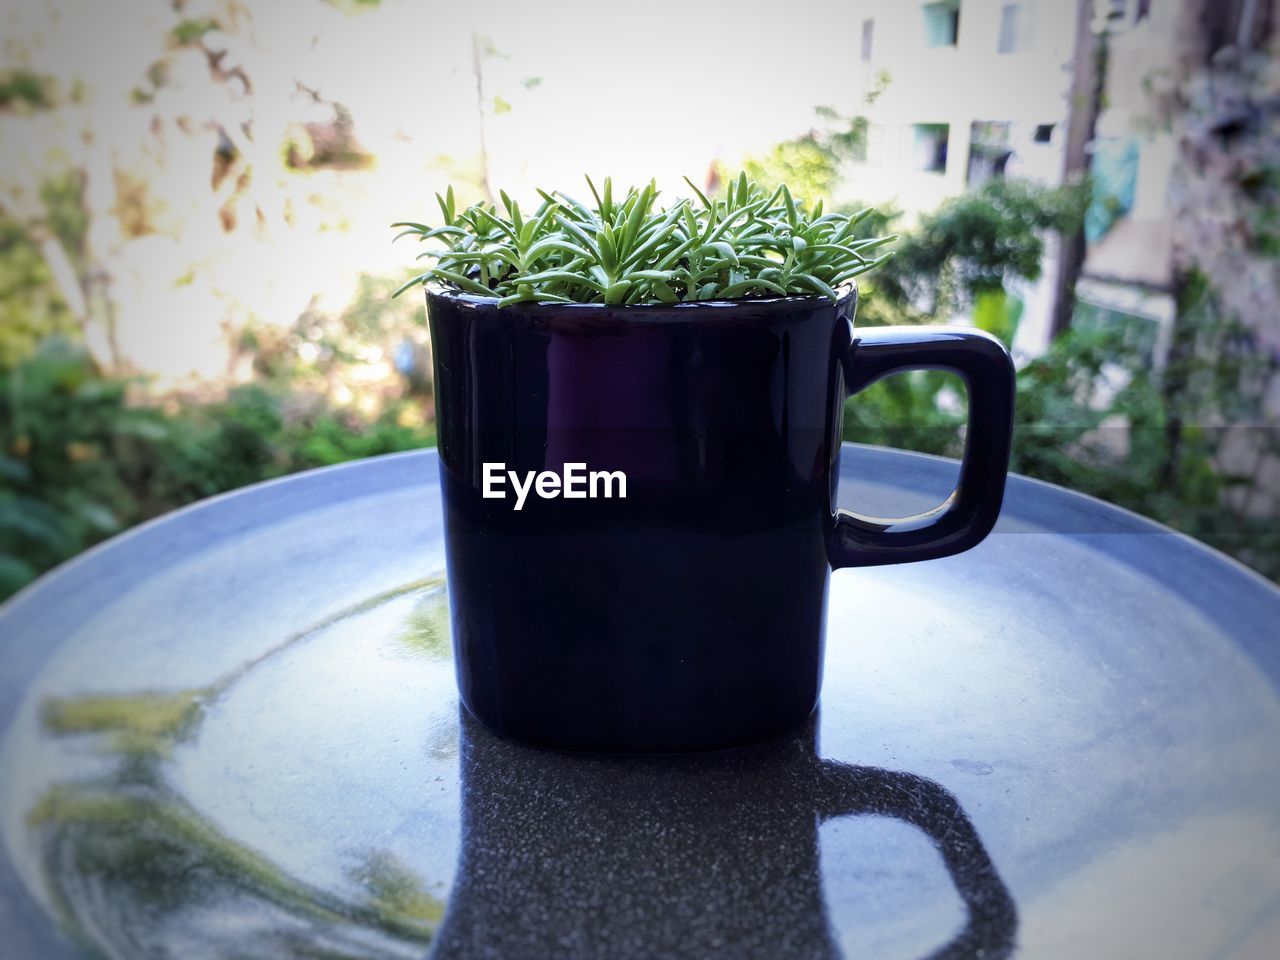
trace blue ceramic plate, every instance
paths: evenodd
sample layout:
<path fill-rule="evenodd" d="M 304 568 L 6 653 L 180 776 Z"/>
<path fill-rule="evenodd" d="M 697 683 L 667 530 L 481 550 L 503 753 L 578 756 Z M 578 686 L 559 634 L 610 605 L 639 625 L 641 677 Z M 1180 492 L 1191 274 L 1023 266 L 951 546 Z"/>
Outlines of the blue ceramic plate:
<path fill-rule="evenodd" d="M 109 542 L 40 581 L 0 610 L 0 826 L 0 941 L 4 957 L 314 957 L 947 956 L 1269 958 L 1280 954 L 1280 591 L 1224 556 L 1136 516 L 1046 484 L 1012 477 L 1000 526 L 984 544 L 961 556 L 921 564 L 840 571 L 833 575 L 821 716 L 793 736 L 741 752 L 688 758 L 593 758 L 541 752 L 499 741 L 459 714 L 452 673 L 435 455 L 422 451 L 299 475 L 204 502 Z M 875 515 L 908 514 L 938 501 L 955 477 L 955 462 L 870 448 L 845 447 L 841 504 Z"/>

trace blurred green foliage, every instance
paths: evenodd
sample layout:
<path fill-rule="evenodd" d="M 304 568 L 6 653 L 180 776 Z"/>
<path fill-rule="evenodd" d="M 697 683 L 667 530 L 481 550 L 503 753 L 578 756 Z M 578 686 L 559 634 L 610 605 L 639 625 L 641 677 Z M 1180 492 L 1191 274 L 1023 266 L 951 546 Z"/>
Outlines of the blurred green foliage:
<path fill-rule="evenodd" d="M 745 156 L 736 167 L 717 162 L 714 168 L 717 178 L 722 182 L 744 170 L 749 178 L 770 191 L 785 183 L 793 194 L 814 201 L 821 199 L 828 204 L 843 177 L 843 168 L 847 163 L 865 160 L 869 120 L 863 114 L 845 115 L 826 105 L 815 107 L 817 122 L 810 130 L 799 136 L 776 144 L 764 152 Z M 890 83 L 890 73 L 882 70 L 864 98 L 863 106 L 873 105 Z"/>
<path fill-rule="evenodd" d="M 863 326 L 936 322 L 963 310 L 974 309 L 974 322 L 991 332 L 1011 337 L 1016 318 L 1007 315 L 1005 310 L 1021 311 L 1005 293 L 1009 286 L 1039 279 L 1047 233 L 1067 234 L 1079 228 L 1088 193 L 1084 185 L 1049 187 L 1022 180 L 995 179 L 968 193 L 947 200 L 935 211 L 922 215 L 914 227 L 901 231 L 894 258 L 860 282 L 859 321 Z M 891 209 L 871 215 L 862 225 L 868 236 L 894 232 L 901 215 Z"/>
<path fill-rule="evenodd" d="M 1280 454 L 1273 432 L 1251 429 L 1262 417 L 1263 388 L 1275 362 L 1264 359 L 1240 323 L 1214 309 L 1212 291 L 1201 274 L 1190 276 L 1176 323 L 1176 336 L 1187 348 L 1173 351 L 1163 370 L 1153 371 L 1146 356 L 1118 330 L 1071 329 L 1054 341 L 1048 351 L 1018 371 L 1012 471 L 1086 493 L 1146 515 L 1233 555 L 1274 580 L 1280 581 L 1280 535 L 1272 518 L 1243 509 L 1258 479 L 1251 470 L 1233 474 L 1223 468 L 1224 455 L 1231 441 L 1244 439 L 1258 453 Z M 962 388 L 950 376 L 931 372 L 899 375 L 880 382 L 846 403 L 845 439 L 959 457 L 964 448 Z"/>
<path fill-rule="evenodd" d="M 1035 281 L 1040 275 L 1047 232 L 1069 233 L 1078 228 L 1088 194 L 1081 186 L 1047 187 L 1027 181 L 1001 178 L 989 181 L 976 190 L 945 201 L 937 210 L 921 217 L 916 227 L 904 236 L 893 261 L 876 282 L 876 290 L 903 313 L 895 322 L 938 318 L 969 305 L 982 294 L 1002 291 L 1011 280 Z"/>
<path fill-rule="evenodd" d="M 1192 302 L 1184 302 L 1177 321 L 1177 336 L 1233 342 L 1216 350 L 1201 349 L 1172 354 L 1163 370 L 1156 372 L 1118 330 L 1071 330 L 1055 341 L 1048 352 L 1020 371 L 1017 395 L 1018 410 L 1011 470 L 1094 495 L 1155 519 L 1233 555 L 1272 579 L 1280 580 L 1280 535 L 1271 516 L 1244 509 L 1258 480 L 1252 470 L 1234 474 L 1224 467 L 1229 447 L 1241 440 L 1252 458 L 1280 454 L 1273 432 L 1254 429 L 1262 404 L 1260 368 L 1268 366 L 1237 321 L 1207 308 L 1201 299 L 1203 277 L 1191 275 Z M 1252 408 L 1254 416 L 1240 416 L 1241 408 Z"/>
<path fill-rule="evenodd" d="M 975 325 L 1011 345 L 1023 304 L 1005 286 L 1039 278 L 1046 232 L 1076 230 L 1083 212 L 1084 191 L 1079 187 L 1047 188 L 1022 181 L 991 180 L 976 191 L 950 199 L 933 212 L 922 216 L 914 229 L 905 230 L 895 246 L 896 255 L 859 284 L 858 327 L 931 323 L 968 309 Z M 958 379 L 941 371 L 916 371 L 881 380 L 845 404 L 844 423 L 846 439 L 956 457 L 962 449 L 963 403 Z M 888 211 L 875 214 L 864 227 L 870 236 L 890 232 L 901 214 Z"/>
<path fill-rule="evenodd" d="M 29 113 L 36 110 L 48 108 L 56 98 L 55 90 L 56 84 L 53 78 L 22 69 L 0 71 L 0 109 L 8 109 L 24 113 Z"/>
<path fill-rule="evenodd" d="M 58 291 L 49 267 L 33 237 L 46 230 L 61 243 L 75 266 L 81 254 L 87 221 L 80 199 L 81 184 L 76 176 L 68 175 L 45 180 L 40 191 L 43 208 L 49 219 L 34 229 L 0 210 L 0 301 L 4 310 L 4 322 L 0 326 L 0 369 L 7 369 L 31 353 L 40 339 L 51 334 L 72 335 L 78 331 L 78 322 Z"/>
<path fill-rule="evenodd" d="M 389 403 L 378 416 L 368 420 L 322 403 L 298 406 L 286 385 L 268 381 L 232 389 L 225 398 L 208 403 L 174 399 L 164 406 L 131 401 L 135 382 L 100 375 L 85 351 L 64 338 L 49 338 L 27 359 L 0 374 L 0 596 L 7 596 L 35 576 L 107 536 L 193 500 L 296 471 L 433 443 L 434 433 L 410 399 Z"/>

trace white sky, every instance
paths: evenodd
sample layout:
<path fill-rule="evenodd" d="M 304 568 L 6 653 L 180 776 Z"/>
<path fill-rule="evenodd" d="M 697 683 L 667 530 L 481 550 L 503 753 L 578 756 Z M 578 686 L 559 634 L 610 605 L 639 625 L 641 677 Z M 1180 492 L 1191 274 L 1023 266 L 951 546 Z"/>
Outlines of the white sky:
<path fill-rule="evenodd" d="M 715 156 L 728 160 L 807 130 L 814 123 L 814 106 L 824 103 L 851 110 L 857 101 L 853 69 L 857 26 L 835 0 L 806 0 L 784 4 L 656 1 L 626 5 L 564 0 L 557 2 L 463 4 L 386 0 L 378 14 L 347 20 L 343 29 L 323 40 L 342 64 L 363 61 L 369 69 L 335 72 L 335 97 L 349 103 L 362 124 L 387 125 L 439 142 L 441 152 L 474 152 L 477 138 L 470 38 L 473 30 L 491 39 L 500 56 L 484 60 L 485 94 L 509 101 L 512 111 L 486 119 L 493 185 L 530 193 L 535 183 L 568 188 L 586 171 L 631 182 L 655 176 L 672 189 L 683 173 L 699 180 Z M 526 90 L 523 80 L 540 77 L 538 86 Z"/>

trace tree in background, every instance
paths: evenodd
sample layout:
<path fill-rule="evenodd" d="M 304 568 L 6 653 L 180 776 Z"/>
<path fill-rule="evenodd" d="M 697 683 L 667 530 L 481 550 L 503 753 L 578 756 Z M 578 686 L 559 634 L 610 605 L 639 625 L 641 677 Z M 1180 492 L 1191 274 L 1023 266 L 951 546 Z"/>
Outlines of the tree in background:
<path fill-rule="evenodd" d="M 1048 188 L 1025 181 L 994 179 L 973 192 L 950 199 L 899 237 L 894 258 L 860 284 L 859 324 L 865 326 L 930 323 L 968 314 L 974 324 L 1011 346 L 1023 306 L 1013 290 L 1039 278 L 1047 233 L 1074 230 L 1083 212 L 1084 194 L 1080 188 Z M 953 375 L 934 371 L 919 371 L 888 378 L 865 390 L 845 406 L 846 439 L 957 456 L 963 444 L 963 398 Z M 868 223 L 867 230 L 884 232 L 896 217 L 890 213 L 881 223 Z"/>
<path fill-rule="evenodd" d="M 270 379 L 237 387 L 213 402 L 173 398 L 164 406 L 128 402 L 132 380 L 104 376 L 81 345 L 48 337 L 32 355 L 10 370 L 0 370 L 0 600 L 45 571 L 110 535 L 197 499 L 296 471 L 374 455 L 422 447 L 433 441 L 433 430 L 414 396 L 388 401 L 376 415 L 364 418 L 349 410 L 336 410 L 302 388 L 292 389 Z M 349 335 L 331 343 L 334 351 L 369 335 L 361 325 L 368 316 L 347 318 Z M 298 376 L 302 385 L 318 371 L 304 371 Z"/>
<path fill-rule="evenodd" d="M 316 3 L 301 17 L 292 5 L 233 0 L 203 0 L 110 7 L 81 0 L 55 0 L 5 11 L 0 83 L 0 280 L 12 269 L 21 275 L 4 290 L 24 321 L 0 346 L 12 361 L 44 331 L 75 331 L 104 372 L 149 374 L 158 390 L 234 382 L 252 373 L 236 349 L 245 326 L 288 326 L 308 308 L 341 309 L 363 264 L 382 263 L 387 217 L 353 225 L 352 210 L 370 211 L 371 157 L 355 138 L 355 122 L 344 98 L 361 93 L 357 71 L 332 71 L 328 57 L 340 55 L 362 2 Z M 423 155 L 408 139 L 379 130 L 384 162 Z"/>
<path fill-rule="evenodd" d="M 1168 368 L 1161 382 L 1163 461 L 1158 482 L 1165 488 L 1208 458 L 1222 482 L 1218 494 L 1228 508 L 1213 519 L 1211 534 L 1241 540 L 1248 559 L 1280 569 L 1280 335 L 1280 77 L 1275 64 L 1280 38 L 1273 30 L 1269 50 L 1253 49 L 1252 42 L 1264 19 L 1254 10 L 1253 23 L 1243 14 L 1233 36 L 1204 39 L 1201 64 L 1170 92 L 1155 120 L 1179 132 L 1179 162 L 1174 165 L 1169 194 L 1178 311 L 1170 340 Z M 1225 5 L 1215 13 L 1219 29 L 1227 25 Z"/>
<path fill-rule="evenodd" d="M 831 106 L 821 105 L 814 108 L 819 122 L 803 134 L 775 145 L 763 153 L 746 155 L 734 167 L 718 161 L 712 166 L 711 187 L 742 170 L 767 189 L 775 189 L 784 182 L 795 196 L 807 198 L 812 202 L 820 199 L 829 205 L 846 174 L 848 165 L 865 159 L 869 119 L 861 113 L 846 116 Z M 891 82 L 891 73 L 882 69 L 864 97 L 862 107 L 867 108 L 874 104 Z"/>

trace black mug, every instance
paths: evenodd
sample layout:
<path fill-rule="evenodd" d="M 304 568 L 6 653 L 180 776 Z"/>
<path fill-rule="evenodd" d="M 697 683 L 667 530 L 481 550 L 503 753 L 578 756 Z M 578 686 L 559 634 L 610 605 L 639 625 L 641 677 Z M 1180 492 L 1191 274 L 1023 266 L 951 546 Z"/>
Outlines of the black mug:
<path fill-rule="evenodd" d="M 570 749 L 658 752 L 725 748 L 777 735 L 802 723 L 815 707 L 820 689 L 829 574 L 835 568 L 924 560 L 955 554 L 978 544 L 994 526 L 1002 501 L 1012 433 L 1014 370 L 1006 349 L 993 337 L 968 329 L 917 327 L 853 329 L 856 293 L 852 287 L 837 302 L 813 296 L 665 305 L 520 304 L 499 308 L 496 300 L 435 287 L 426 291 L 434 364 L 438 443 L 455 659 L 462 701 L 491 730 L 519 740 Z M 970 416 L 956 492 L 932 512 L 896 520 L 866 517 L 834 508 L 844 397 L 893 372 L 923 368 L 954 370 L 968 386 Z"/>

